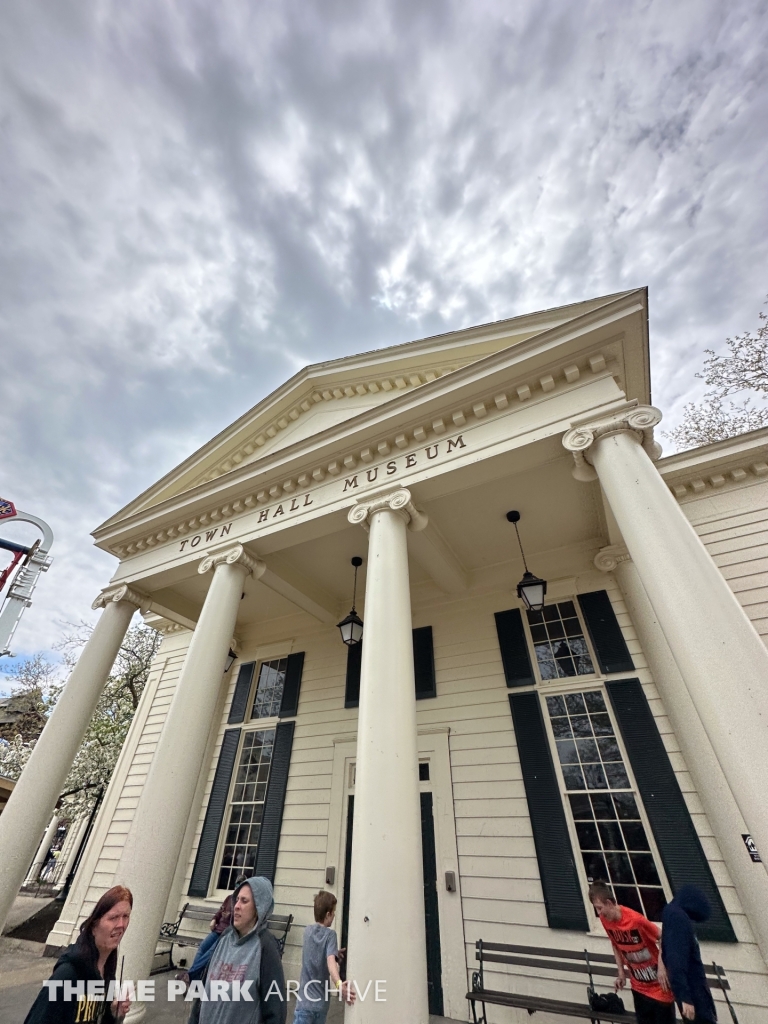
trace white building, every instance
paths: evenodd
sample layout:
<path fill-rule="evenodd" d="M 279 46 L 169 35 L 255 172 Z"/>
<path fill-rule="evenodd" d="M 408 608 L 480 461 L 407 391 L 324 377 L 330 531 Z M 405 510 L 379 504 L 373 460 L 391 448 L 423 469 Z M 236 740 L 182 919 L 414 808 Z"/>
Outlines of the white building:
<path fill-rule="evenodd" d="M 428 1008 L 464 1020 L 477 940 L 606 952 L 608 943 L 586 900 L 588 878 L 609 877 L 620 900 L 656 916 L 678 886 L 691 881 L 707 891 L 715 912 L 702 934 L 704 958 L 725 966 L 741 1024 L 768 1020 L 768 878 L 742 837 L 768 851 L 768 655 L 760 635 L 768 631 L 768 430 L 661 460 L 652 434 L 661 414 L 651 406 L 646 292 L 636 290 L 306 368 L 97 530 L 96 542 L 120 561 L 99 601 L 103 616 L 0 822 L 0 917 L 23 877 L 129 621 L 137 608 L 166 635 L 64 911 L 48 944 L 64 947 L 103 890 L 118 882 L 133 888 L 136 908 L 124 946 L 127 978 L 148 975 L 159 928 L 188 901 L 216 908 L 244 865 L 274 879 L 278 911 L 296 915 L 284 957 L 287 975 L 298 976 L 302 931 L 319 888 L 336 891 L 352 977 L 388 979 L 388 1002 L 348 1010 L 347 1021 L 424 1024 Z M 489 976 L 489 987 L 579 999 L 585 984 L 505 966 Z M 515 509 L 529 569 L 548 582 L 545 611 L 527 614 L 515 591 L 524 567 L 507 511 Z M 336 624 L 350 609 L 356 555 L 362 556 L 358 610 L 365 624 L 362 647 L 344 647 Z M 491 1021 L 524 1020 L 524 1011 L 489 1007 Z M 238 657 L 225 675 L 230 646 Z"/>

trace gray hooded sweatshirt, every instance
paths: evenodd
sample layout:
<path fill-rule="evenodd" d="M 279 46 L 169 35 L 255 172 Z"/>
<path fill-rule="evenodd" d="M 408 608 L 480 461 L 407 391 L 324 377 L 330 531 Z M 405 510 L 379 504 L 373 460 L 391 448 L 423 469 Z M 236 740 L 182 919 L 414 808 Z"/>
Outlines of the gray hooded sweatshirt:
<path fill-rule="evenodd" d="M 285 1024 L 287 1004 L 285 982 L 277 940 L 266 928 L 274 907 L 273 890 L 269 881 L 262 877 L 252 877 L 242 884 L 250 886 L 258 916 L 256 928 L 241 937 L 232 924 L 224 931 L 213 953 L 205 982 L 205 989 L 210 999 L 212 981 L 229 981 L 228 990 L 232 995 L 232 982 L 238 981 L 245 989 L 247 981 L 252 982 L 247 991 L 254 1001 L 204 1001 L 199 1002 L 199 1024 Z M 233 907 L 239 892 L 242 885 L 233 894 Z"/>

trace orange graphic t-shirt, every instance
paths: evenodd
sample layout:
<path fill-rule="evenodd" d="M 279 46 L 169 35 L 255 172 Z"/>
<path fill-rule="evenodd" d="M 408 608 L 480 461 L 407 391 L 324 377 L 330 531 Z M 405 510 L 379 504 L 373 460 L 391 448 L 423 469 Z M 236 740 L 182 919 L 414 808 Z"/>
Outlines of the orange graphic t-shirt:
<path fill-rule="evenodd" d="M 664 992 L 658 981 L 659 941 L 660 932 L 659 927 L 635 911 L 627 907 L 619 906 L 622 913 L 621 919 L 616 922 L 600 919 L 615 949 L 619 952 L 625 971 L 629 977 L 631 988 L 641 994 L 661 1002 L 671 1003 L 675 1000 L 671 991 Z"/>

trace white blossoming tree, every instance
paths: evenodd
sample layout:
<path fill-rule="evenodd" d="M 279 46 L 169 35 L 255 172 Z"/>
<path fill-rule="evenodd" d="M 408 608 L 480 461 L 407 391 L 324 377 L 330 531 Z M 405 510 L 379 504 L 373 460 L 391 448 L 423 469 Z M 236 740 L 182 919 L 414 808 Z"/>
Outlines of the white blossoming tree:
<path fill-rule="evenodd" d="M 67 811 L 71 817 L 86 812 L 109 782 L 149 673 L 149 669 L 162 638 L 155 630 L 140 624 L 128 631 L 111 674 L 66 781 L 61 795 L 67 797 Z M 63 690 L 64 682 L 58 674 L 58 668 L 38 653 L 10 673 L 12 694 L 35 692 L 40 694 L 37 704 L 39 719 L 35 725 L 30 716 L 26 721 L 30 728 L 17 730 L 14 735 L 0 739 L 0 774 L 12 779 L 18 778 L 50 713 Z M 80 650 L 90 635 L 91 626 L 83 623 L 71 628 L 58 647 L 64 652 L 64 664 L 71 668 Z M 34 685 L 36 680 L 44 680 L 44 687 Z"/>
<path fill-rule="evenodd" d="M 762 311 L 759 315 L 760 324 L 755 334 L 749 332 L 727 339 L 728 354 L 720 355 L 708 349 L 703 372 L 696 375 L 711 387 L 700 403 L 691 402 L 685 406 L 681 423 L 678 427 L 665 433 L 679 449 L 684 450 L 716 442 L 768 425 L 768 406 L 753 405 L 752 396 L 768 397 L 768 314 Z M 746 397 L 735 403 L 730 397 L 746 393 Z"/>

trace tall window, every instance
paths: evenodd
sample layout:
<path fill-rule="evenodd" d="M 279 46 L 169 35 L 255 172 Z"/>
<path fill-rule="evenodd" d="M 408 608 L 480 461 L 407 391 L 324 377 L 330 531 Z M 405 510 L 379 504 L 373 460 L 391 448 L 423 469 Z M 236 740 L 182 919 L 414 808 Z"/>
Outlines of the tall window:
<path fill-rule="evenodd" d="M 645 914 L 649 919 L 659 921 L 666 901 L 662 886 L 635 795 L 632 788 L 602 691 L 592 691 L 545 697 L 567 797 L 587 878 L 591 882 L 599 879 L 609 882 L 619 903 Z"/>
<path fill-rule="evenodd" d="M 576 609 L 572 600 L 545 606 L 542 611 L 528 611 L 527 616 L 539 670 L 542 680 L 593 674 L 594 668 Z"/>
<path fill-rule="evenodd" d="M 261 663 L 251 714 L 251 718 L 266 718 L 279 715 L 283 694 L 287 665 L 287 657 Z"/>
<path fill-rule="evenodd" d="M 275 729 L 245 731 L 244 738 L 231 799 L 229 820 L 218 878 L 217 888 L 233 890 L 237 876 L 244 873 L 250 876 L 254 873 L 267 784 L 272 757 Z"/>

